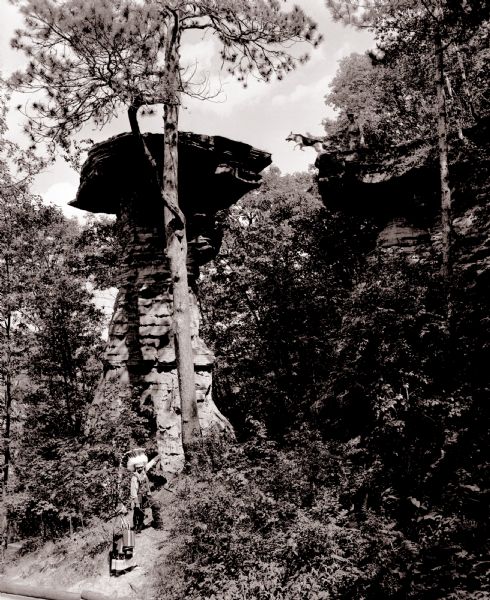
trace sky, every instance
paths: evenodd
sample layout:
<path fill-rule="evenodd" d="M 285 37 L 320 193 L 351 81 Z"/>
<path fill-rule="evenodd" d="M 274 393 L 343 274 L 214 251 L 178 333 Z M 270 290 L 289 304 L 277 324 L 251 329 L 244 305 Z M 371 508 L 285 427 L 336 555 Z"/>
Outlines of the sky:
<path fill-rule="evenodd" d="M 273 162 L 284 173 L 307 170 L 316 157 L 314 149 L 294 149 L 294 143 L 284 141 L 290 132 L 317 135 L 323 135 L 322 119 L 334 116 L 332 109 L 326 106 L 324 99 L 340 59 L 354 52 L 362 53 L 374 45 L 370 32 L 361 31 L 333 22 L 323 0 L 295 0 L 297 4 L 316 21 L 324 37 L 323 43 L 316 49 L 310 49 L 310 61 L 289 74 L 284 80 L 267 83 L 251 80 L 245 89 L 232 77 L 221 74 L 219 81 L 222 91 L 214 102 L 186 98 L 180 115 L 180 129 L 208 135 L 219 135 L 244 142 L 271 153 Z M 79 180 L 78 174 L 60 158 L 35 180 L 34 189 L 47 202 L 60 206 L 67 215 L 82 218 L 82 211 L 66 206 L 75 196 Z M 22 68 L 26 60 L 23 54 L 10 48 L 10 40 L 15 29 L 22 26 L 22 18 L 15 7 L 6 0 L 0 0 L 0 72 L 4 78 Z M 212 74 L 211 84 L 218 82 L 213 74 L 217 47 L 212 37 L 199 35 L 183 46 L 182 60 L 191 66 L 195 64 L 203 71 L 209 70 Z M 100 141 L 129 129 L 125 115 L 114 120 L 100 131 L 88 125 L 81 136 Z M 22 142 L 23 116 L 13 108 L 8 119 L 10 139 Z M 159 116 L 142 120 L 141 127 L 147 131 L 160 131 L 162 122 Z M 15 104 L 23 103 L 26 99 L 15 97 Z"/>

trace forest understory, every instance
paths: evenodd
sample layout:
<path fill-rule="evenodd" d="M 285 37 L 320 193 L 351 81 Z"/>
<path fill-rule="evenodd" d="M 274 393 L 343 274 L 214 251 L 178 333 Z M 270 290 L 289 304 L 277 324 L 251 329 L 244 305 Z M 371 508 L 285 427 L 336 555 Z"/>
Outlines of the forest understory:
<path fill-rule="evenodd" d="M 193 89 L 179 66 L 181 37 L 187 28 L 209 29 L 223 47 L 219 59 L 241 83 L 249 76 L 279 80 L 306 59 L 287 53 L 286 44 L 300 42 L 315 48 L 322 42 L 317 26 L 299 9 L 287 14 L 275 0 L 228 1 L 226 10 L 211 1 L 118 2 L 48 3 L 25 0 L 25 29 L 16 33 L 13 45 L 30 57 L 25 70 L 0 83 L 0 357 L 2 492 L 0 519 L 3 549 L 0 577 L 70 590 L 92 589 L 126 600 L 490 600 L 489 520 L 489 335 L 488 294 L 490 273 L 489 138 L 489 5 L 479 0 L 325 1 L 335 20 L 373 32 L 375 48 L 342 58 L 324 99 L 335 118 L 324 118 L 324 137 L 298 136 L 314 163 L 307 172 L 282 174 L 275 164 L 246 182 L 250 191 L 226 209 L 217 206 L 194 220 L 213 231 L 200 245 L 207 258 L 198 263 L 175 262 L 188 233 L 179 200 L 177 135 L 180 98 Z M 174 413 L 195 418 L 179 421 L 186 468 L 177 477 L 156 469 L 151 481 L 162 506 L 163 530 L 147 528 L 137 537 L 135 569 L 117 578 L 110 577 L 107 562 L 118 505 L 129 505 L 129 476 L 124 467 L 127 450 L 139 446 L 155 457 L 163 429 L 147 395 L 131 382 L 127 396 L 114 392 L 101 419 L 90 417 L 100 378 L 111 369 L 104 351 L 107 319 L 99 309 L 103 296 L 135 275 L 121 257 L 130 256 L 128 231 L 115 219 L 98 215 L 79 223 L 31 192 L 34 179 L 53 164 L 55 149 L 79 167 L 85 148 L 77 136 L 90 119 L 101 126 L 126 110 L 150 202 L 157 199 L 162 213 L 160 255 L 169 258 L 168 280 L 196 296 L 201 320 L 199 333 L 206 346 L 213 401 L 233 427 L 235 438 L 215 435 L 201 441 L 190 328 L 188 333 L 191 383 Z M 46 104 L 34 102 L 28 128 L 32 144 L 27 150 L 10 140 L 6 121 L 13 93 L 47 90 Z M 139 128 L 138 109 L 163 105 L 165 130 L 163 156 L 153 157 Z M 182 365 L 178 322 L 167 316 L 173 330 L 160 336 L 173 352 L 172 362 L 158 364 L 158 373 Z M 243 171 L 218 161 L 215 171 L 226 174 L 233 194 L 244 185 Z M 144 323 L 125 324 L 124 334 L 137 340 Z M 121 369 L 141 364 L 128 354 Z M 257 162 L 257 149 L 243 147 Z"/>

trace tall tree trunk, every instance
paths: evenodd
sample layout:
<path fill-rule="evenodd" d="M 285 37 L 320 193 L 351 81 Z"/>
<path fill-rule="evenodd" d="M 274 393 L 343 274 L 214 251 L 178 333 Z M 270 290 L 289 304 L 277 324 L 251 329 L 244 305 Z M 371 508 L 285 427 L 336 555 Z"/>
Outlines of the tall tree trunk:
<path fill-rule="evenodd" d="M 444 72 L 444 76 L 446 87 L 447 93 L 451 103 L 455 117 L 458 136 L 460 140 L 464 141 L 465 138 L 463 133 L 460 116 L 461 112 L 457 104 L 457 100 L 454 93 L 449 76 Z M 447 101 L 446 103 L 446 109 L 447 107 Z"/>
<path fill-rule="evenodd" d="M 10 462 L 10 434 L 11 412 L 12 399 L 11 390 L 11 380 L 10 373 L 7 373 L 5 393 L 5 409 L 4 416 L 5 422 L 4 429 L 3 460 L 2 487 L 0 518 L 0 527 L 2 554 L 8 545 L 9 529 L 9 523 L 7 511 L 8 486 Z"/>
<path fill-rule="evenodd" d="M 7 548 L 8 542 L 8 531 L 9 527 L 6 504 L 7 504 L 7 492 L 9 476 L 11 452 L 10 445 L 11 426 L 12 392 L 11 335 L 11 316 L 9 312 L 7 317 L 6 326 L 7 355 L 5 381 L 4 421 L 3 441 L 2 492 L 0 517 L 1 521 L 0 525 L 2 542 L 2 549 Z"/>
<path fill-rule="evenodd" d="M 452 310 L 451 292 L 452 258 L 451 254 L 452 232 L 452 201 L 449 180 L 448 153 L 448 133 L 446 103 L 444 88 L 444 53 L 440 29 L 437 24 L 435 37 L 436 69 L 437 124 L 441 199 L 441 222 L 442 244 L 442 266 L 441 271 L 446 287 L 447 317 L 448 323 L 450 319 Z"/>
<path fill-rule="evenodd" d="M 5 421 L 4 430 L 4 443 L 3 452 L 4 456 L 3 475 L 2 480 L 3 490 L 6 495 L 7 486 L 9 478 L 10 462 L 10 446 L 11 424 L 12 394 L 12 388 L 11 373 L 7 371 L 5 390 L 5 408 L 4 417 Z"/>
<path fill-rule="evenodd" d="M 472 96 L 469 88 L 467 79 L 466 75 L 466 71 L 462 54 L 458 47 L 456 47 L 456 53 L 461 76 L 463 90 L 471 115 L 475 122 L 478 121 L 478 114 L 476 110 L 474 105 Z"/>
<path fill-rule="evenodd" d="M 175 213 L 169 209 L 169 205 L 178 207 L 178 125 L 180 100 L 179 95 L 179 64 L 180 24 L 176 10 L 173 14 L 174 21 L 169 35 L 166 50 L 166 80 L 168 97 L 164 110 L 165 133 L 163 171 L 163 194 L 165 198 L 164 214 L 166 241 L 166 252 L 169 261 L 173 293 L 173 328 L 181 407 L 181 419 L 182 443 L 187 465 L 195 464 L 202 452 L 202 437 L 197 406 L 193 354 L 191 342 L 190 313 L 190 303 L 186 261 L 187 257 L 187 242 L 184 216 L 177 220 Z"/>

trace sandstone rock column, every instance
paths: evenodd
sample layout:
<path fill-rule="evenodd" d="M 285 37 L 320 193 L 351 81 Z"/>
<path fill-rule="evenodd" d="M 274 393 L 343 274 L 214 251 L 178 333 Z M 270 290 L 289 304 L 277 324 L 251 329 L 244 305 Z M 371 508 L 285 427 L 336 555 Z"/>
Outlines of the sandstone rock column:
<path fill-rule="evenodd" d="M 137 148 L 131 135 L 124 134 L 97 145 L 91 151 L 82 171 L 81 184 L 74 206 L 95 212 L 115 212 L 120 223 L 126 253 L 121 259 L 121 281 L 110 324 L 108 340 L 103 359 L 103 373 L 90 411 L 89 429 L 106 420 L 116 420 L 127 411 L 148 417 L 152 426 L 164 471 L 178 471 L 184 466 L 181 442 L 180 403 L 172 327 L 172 295 L 170 275 L 164 251 L 165 245 L 161 208 L 156 195 L 142 175 L 144 171 L 138 160 Z M 232 427 L 216 406 L 212 397 L 212 373 L 214 356 L 199 335 L 199 311 L 194 290 L 200 266 L 215 256 L 219 248 L 220 236 L 214 225 L 214 215 L 219 210 L 228 207 L 242 195 L 260 184 L 258 172 L 270 163 L 270 155 L 256 150 L 247 145 L 225 139 L 181 133 L 179 148 L 180 157 L 179 184 L 180 201 L 187 220 L 189 243 L 188 261 L 196 390 L 200 421 L 204 436 L 232 434 Z M 147 140 L 156 158 L 161 145 L 161 136 L 153 135 Z"/>

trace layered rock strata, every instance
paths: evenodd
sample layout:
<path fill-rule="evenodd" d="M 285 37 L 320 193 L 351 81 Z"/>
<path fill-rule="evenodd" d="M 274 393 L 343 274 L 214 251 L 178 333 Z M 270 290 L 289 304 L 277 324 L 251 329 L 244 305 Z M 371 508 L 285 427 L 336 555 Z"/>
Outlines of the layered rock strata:
<path fill-rule="evenodd" d="M 367 149 L 329 152 L 319 155 L 317 161 L 319 190 L 325 203 L 331 208 L 362 216 L 368 216 L 377 222 L 379 232 L 377 246 L 385 249 L 394 247 L 409 250 L 427 242 L 430 237 L 428 229 L 438 208 L 437 188 L 438 182 L 437 173 L 427 164 L 431 149 L 427 143 L 414 143 L 411 147 L 393 148 L 388 156 L 375 155 Z"/>
<path fill-rule="evenodd" d="M 317 156 L 318 186 L 324 202 L 329 208 L 346 212 L 350 214 L 369 217 L 376 222 L 378 232 L 377 247 L 380 252 L 393 249 L 410 252 L 419 252 L 437 238 L 440 219 L 440 187 L 437 143 L 435 139 L 420 139 L 379 152 L 369 148 L 328 151 Z M 484 204 L 482 197 L 488 185 L 490 117 L 485 117 L 477 124 L 465 130 L 465 141 L 454 136 L 450 138 L 450 169 L 455 221 L 454 228 L 457 235 L 461 223 L 478 222 L 472 216 L 476 208 Z"/>
<path fill-rule="evenodd" d="M 172 327 L 172 288 L 165 248 L 162 207 L 133 137 L 129 134 L 122 134 L 93 147 L 82 169 L 80 187 L 72 206 L 97 213 L 115 213 L 119 221 L 124 253 L 121 259 L 121 281 L 109 329 L 108 341 L 103 358 L 103 373 L 90 411 L 89 428 L 99 426 L 105 420 L 116 421 L 129 411 L 137 415 L 146 415 L 155 426 L 157 444 L 165 471 L 178 471 L 183 465 L 180 422 L 180 403 Z M 191 307 L 191 328 L 199 418 L 204 435 L 232 432 L 230 424 L 217 408 L 212 397 L 212 375 L 214 356 L 199 335 L 199 312 L 195 289 L 199 266 L 212 259 L 218 252 L 221 239 L 215 224 L 215 216 L 218 211 L 227 208 L 244 194 L 260 185 L 260 171 L 271 162 L 269 154 L 227 139 L 181 132 L 179 136 L 179 199 L 186 218 L 189 243 L 188 261 Z M 156 160 L 161 164 L 163 136 L 148 133 L 147 142 Z"/>

